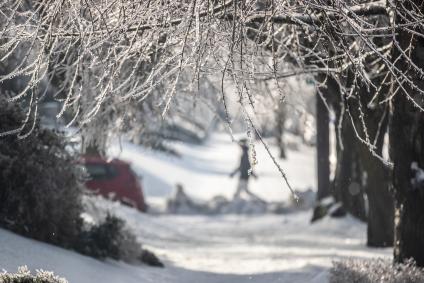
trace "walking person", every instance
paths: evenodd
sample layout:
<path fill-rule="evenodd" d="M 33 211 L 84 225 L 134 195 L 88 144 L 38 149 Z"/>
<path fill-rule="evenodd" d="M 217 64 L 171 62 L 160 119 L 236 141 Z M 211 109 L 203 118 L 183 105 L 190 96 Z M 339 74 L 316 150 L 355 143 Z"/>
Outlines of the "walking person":
<path fill-rule="evenodd" d="M 254 194 L 248 189 L 248 182 L 251 175 L 255 178 L 259 178 L 258 177 L 253 170 L 249 158 L 249 146 L 246 139 L 241 139 L 239 142 L 242 152 L 239 165 L 230 175 L 230 177 L 234 177 L 238 172 L 239 176 L 239 182 L 235 193 L 233 198 L 238 199 L 243 191 L 253 198 L 262 202 L 265 202 Z"/>

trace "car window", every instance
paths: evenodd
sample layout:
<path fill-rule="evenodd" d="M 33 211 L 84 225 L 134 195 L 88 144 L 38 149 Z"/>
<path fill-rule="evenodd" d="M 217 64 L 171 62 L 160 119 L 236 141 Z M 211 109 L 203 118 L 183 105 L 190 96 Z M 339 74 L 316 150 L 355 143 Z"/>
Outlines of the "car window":
<path fill-rule="evenodd" d="M 118 175 L 118 169 L 113 165 L 111 164 L 106 166 L 108 171 L 108 176 L 110 176 L 112 178 Z"/>
<path fill-rule="evenodd" d="M 112 165 L 98 164 L 85 164 L 84 167 L 86 168 L 87 172 L 89 175 L 91 180 L 99 180 L 110 179 L 116 176 L 117 174 L 117 170 Z"/>

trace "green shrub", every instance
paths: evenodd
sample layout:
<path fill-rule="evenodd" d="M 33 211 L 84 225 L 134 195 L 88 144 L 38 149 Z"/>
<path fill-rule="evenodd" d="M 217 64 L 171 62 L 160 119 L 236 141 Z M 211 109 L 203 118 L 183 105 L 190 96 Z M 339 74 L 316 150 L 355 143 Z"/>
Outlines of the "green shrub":
<path fill-rule="evenodd" d="M 136 260 L 138 256 L 142 252 L 141 246 L 137 241 L 134 235 L 124 228 L 126 222 L 116 217 L 108 214 L 103 223 L 101 223 L 92 227 L 86 231 L 81 232 L 79 238 L 79 242 L 76 247 L 77 251 L 90 256 L 101 259 L 108 258 L 119 260 L 131 261 Z"/>
<path fill-rule="evenodd" d="M 117 260 L 122 260 L 129 263 L 140 262 L 150 266 L 163 267 L 163 263 L 158 259 L 154 253 L 142 248 L 142 245 L 137 240 L 133 233 L 126 228 L 123 220 L 108 213 L 107 214 L 104 221 L 99 224 L 92 226 L 81 232 L 76 249 L 80 253 L 93 257 L 101 259 L 110 258 Z"/>
<path fill-rule="evenodd" d="M 40 129 L 37 125 L 28 137 L 22 139 L 15 135 L 0 136 L 0 226 L 4 227 L 23 235 L 43 241 L 66 247 L 71 247 L 79 232 L 81 208 L 80 194 L 81 186 L 78 181 L 78 173 L 75 168 L 75 163 L 73 157 L 65 148 L 66 144 L 63 140 L 50 130 Z M 19 127 L 25 118 L 20 108 L 15 104 L 9 103 L 4 95 L 0 94 L 0 132 L 10 131 Z"/>
<path fill-rule="evenodd" d="M 148 250 L 144 249 L 143 249 L 138 259 L 145 264 L 150 266 L 159 267 L 164 267 L 164 265 L 158 258 L 155 254 Z"/>
<path fill-rule="evenodd" d="M 103 223 L 83 230 L 82 209 L 82 197 L 83 187 L 79 181 L 79 175 L 74 156 L 66 150 L 66 142 L 50 130 L 42 129 L 36 126 L 30 135 L 22 139 L 15 135 L 0 136 L 0 226 L 6 228 L 22 235 L 77 251 L 84 254 L 101 259 L 108 258 L 130 262 L 139 261 L 143 251 L 135 236 L 125 229 L 123 220 L 108 215 Z M 15 129 L 20 126 L 25 117 L 17 105 L 9 103 L 4 95 L 0 94 L 0 133 Z M 3 281 L 7 282 L 34 282 L 32 281 Z"/>

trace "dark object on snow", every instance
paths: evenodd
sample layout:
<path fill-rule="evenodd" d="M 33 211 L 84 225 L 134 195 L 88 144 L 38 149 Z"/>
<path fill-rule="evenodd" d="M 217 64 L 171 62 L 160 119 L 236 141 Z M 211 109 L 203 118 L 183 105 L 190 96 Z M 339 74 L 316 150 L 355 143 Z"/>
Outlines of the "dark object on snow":
<path fill-rule="evenodd" d="M 343 217 L 347 215 L 346 211 L 341 203 L 336 203 L 334 199 L 332 197 L 328 197 L 323 199 L 315 206 L 313 213 L 312 220 L 311 218 L 311 223 L 323 218 L 328 215 L 331 217 L 338 218 Z"/>
<path fill-rule="evenodd" d="M 108 214 L 103 222 L 81 233 L 78 245 L 75 249 L 79 252 L 86 255 L 101 259 L 111 258 L 117 260 L 122 260 L 128 263 L 137 263 L 141 262 L 151 266 L 158 266 L 163 267 L 163 265 L 157 257 L 151 252 L 142 248 L 142 246 L 131 231 L 126 229 L 125 225 L 125 221 L 115 216 Z"/>
<path fill-rule="evenodd" d="M 207 207 L 201 204 L 195 202 L 185 193 L 183 185 L 179 184 L 176 185 L 176 190 L 174 196 L 167 201 L 167 209 L 168 213 L 179 214 L 185 214 L 200 213 L 198 212 L 203 211 L 207 210 Z"/>
<path fill-rule="evenodd" d="M 334 218 L 346 217 L 347 213 L 342 204 L 338 203 L 337 203 L 331 207 L 329 211 L 329 215 Z"/>
<path fill-rule="evenodd" d="M 94 226 L 89 230 L 81 233 L 79 246 L 77 246 L 77 250 L 82 253 L 96 258 L 105 259 L 103 258 L 121 259 L 120 245 L 123 237 L 122 233 L 124 222 L 120 219 L 108 214 L 104 222 L 98 225 Z"/>
<path fill-rule="evenodd" d="M 323 218 L 327 215 L 329 207 L 321 204 L 317 204 L 314 208 L 313 213 L 313 215 L 311 219 L 311 223 L 312 223 Z"/>
<path fill-rule="evenodd" d="M 320 199 L 318 203 L 315 206 L 313 212 L 313 217 L 312 215 L 311 223 L 323 218 L 329 214 L 330 207 L 331 208 L 334 204 L 335 202 L 333 198 L 331 197 L 325 197 L 327 198 Z"/>
<path fill-rule="evenodd" d="M 135 236 L 129 231 L 125 229 L 125 222 L 121 219 L 108 214 L 103 223 L 92 227 L 88 230 L 81 233 L 78 245 L 76 247 L 77 251 L 86 255 L 101 259 L 110 258 L 117 260 L 123 260 L 127 262 L 135 261 L 142 251 L 141 244 L 138 243 Z"/>
<path fill-rule="evenodd" d="M 139 258 L 140 261 L 147 265 L 157 267 L 164 267 L 164 264 L 160 261 L 156 255 L 148 250 L 143 249 Z"/>

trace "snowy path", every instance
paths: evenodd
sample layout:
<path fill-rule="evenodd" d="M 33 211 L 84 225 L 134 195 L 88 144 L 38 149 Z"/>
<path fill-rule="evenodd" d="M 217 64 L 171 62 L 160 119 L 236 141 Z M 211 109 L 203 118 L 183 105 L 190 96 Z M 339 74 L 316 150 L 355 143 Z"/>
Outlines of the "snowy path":
<path fill-rule="evenodd" d="M 146 216 L 142 217 L 128 210 L 119 209 L 115 212 L 126 218 L 147 246 L 152 249 L 171 265 L 179 269 L 204 272 L 204 281 L 186 281 L 190 282 L 325 282 L 327 271 L 333 260 L 351 257 L 359 258 L 382 257 L 390 257 L 391 249 L 371 249 L 365 248 L 365 240 L 366 226 L 351 218 L 343 219 L 326 219 L 313 225 L 309 224 L 310 212 L 304 212 L 286 215 L 241 216 L 234 215 L 218 216 L 164 216 L 156 217 Z M 174 282 L 183 282 L 179 276 Z"/>
<path fill-rule="evenodd" d="M 314 277 L 319 283 L 331 264 L 332 260 L 347 257 L 363 257 L 390 256 L 390 250 L 374 250 L 365 248 L 366 226 L 352 219 L 327 219 L 315 225 L 310 225 L 311 212 L 283 215 L 242 216 L 238 215 L 204 216 L 174 216 L 142 217 L 118 208 L 115 212 L 125 218 L 143 242 L 176 267 L 194 271 L 209 272 L 207 281 L 187 281 L 191 282 L 310 282 Z M 138 147 L 126 144 L 119 157 L 129 160 L 139 173 L 145 176 L 144 181 L 148 201 L 157 201 L 170 196 L 173 190 L 173 184 L 181 183 L 189 195 L 201 200 L 207 200 L 219 194 L 230 198 L 238 180 L 228 178 L 228 174 L 237 166 L 239 155 L 238 146 L 230 141 L 226 134 L 215 134 L 205 145 L 199 146 L 180 144 L 174 145 L 181 155 L 180 159 L 173 158 L 142 150 Z M 290 194 L 275 166 L 262 145 L 256 143 L 258 165 L 254 168 L 260 178 L 251 183 L 251 189 L 261 197 L 270 201 L 288 201 Z M 299 190 L 304 190 L 315 186 L 315 149 L 299 145 L 299 151 L 288 151 L 288 160 L 279 160 L 293 187 Z M 276 148 L 271 146 L 272 153 L 277 156 Z M 161 190 L 150 191 L 149 186 Z"/>
<path fill-rule="evenodd" d="M 18 266 L 25 265 L 32 269 L 52 270 L 57 274 L 65 277 L 72 283 L 89 283 L 93 282 L 112 283 L 226 283 L 326 282 L 328 270 L 333 260 L 349 257 L 363 258 L 384 256 L 389 257 L 391 253 L 390 249 L 369 249 L 365 247 L 366 226 L 351 218 L 337 219 L 325 219 L 313 225 L 309 224 L 310 212 L 303 212 L 281 215 L 262 215 L 250 216 L 236 215 L 202 216 L 151 215 L 141 214 L 130 208 L 100 200 L 98 204 L 127 221 L 129 228 L 133 230 L 143 244 L 158 254 L 165 262 L 167 268 L 161 269 L 109 261 L 103 262 L 52 246 L 24 238 L 0 229 L 0 269 L 15 271 Z M 162 202 L 171 195 L 176 183 L 182 183 L 189 195 L 201 200 L 207 200 L 216 195 L 231 196 L 238 180 L 228 178 L 228 174 L 238 163 L 237 146 L 222 135 L 216 135 L 204 146 L 177 144 L 177 148 L 182 155 L 180 159 L 144 150 L 134 145 L 125 144 L 119 157 L 131 161 L 133 168 L 143 175 L 147 200 L 151 203 Z M 257 146 L 257 156 L 259 163 L 256 170 L 260 178 L 252 184 L 252 190 L 266 200 L 288 200 L 289 193 L 276 169 L 262 147 Z M 315 185 L 314 152 L 310 147 L 299 151 L 289 151 L 289 159 L 281 163 L 294 187 L 302 190 Z"/>
<path fill-rule="evenodd" d="M 216 217 L 200 216 L 161 216 L 143 215 L 131 209 L 117 205 L 111 205 L 111 211 L 125 218 L 147 246 L 156 252 L 166 262 L 166 268 L 162 269 L 130 265 L 112 261 L 103 262 L 65 250 L 18 236 L 0 229 L 0 269 L 14 271 L 18 266 L 27 265 L 32 269 L 54 270 L 56 274 L 66 277 L 70 282 L 81 283 L 101 282 L 108 283 L 234 283 L 250 282 L 254 283 L 299 282 L 326 282 L 328 268 L 333 260 L 349 257 L 364 258 L 384 256 L 390 256 L 391 251 L 387 249 L 365 249 L 365 226 L 352 219 L 327 219 L 311 226 L 308 222 L 310 214 L 305 212 L 283 216 L 272 215 L 251 217 L 241 216 L 222 216 Z"/>

